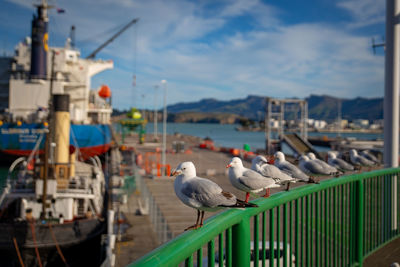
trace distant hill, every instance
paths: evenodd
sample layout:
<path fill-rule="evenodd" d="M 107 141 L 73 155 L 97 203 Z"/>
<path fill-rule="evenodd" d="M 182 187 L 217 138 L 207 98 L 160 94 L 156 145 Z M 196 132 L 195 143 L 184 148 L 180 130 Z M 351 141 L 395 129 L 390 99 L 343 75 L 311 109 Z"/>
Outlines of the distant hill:
<path fill-rule="evenodd" d="M 354 99 L 341 99 L 326 95 L 311 95 L 306 99 L 308 103 L 309 118 L 331 121 L 337 119 L 338 109 L 338 105 L 339 99 L 342 103 L 342 118 L 350 120 L 359 119 L 363 119 L 374 120 L 383 118 L 383 98 L 363 98 L 359 97 Z M 185 103 L 179 103 L 168 106 L 168 112 L 172 115 L 169 119 L 174 120 L 178 113 L 194 114 L 195 113 L 220 113 L 233 114 L 255 120 L 263 117 L 264 109 L 265 97 L 250 95 L 247 98 L 223 101 L 210 98 L 201 100 L 197 102 Z"/>

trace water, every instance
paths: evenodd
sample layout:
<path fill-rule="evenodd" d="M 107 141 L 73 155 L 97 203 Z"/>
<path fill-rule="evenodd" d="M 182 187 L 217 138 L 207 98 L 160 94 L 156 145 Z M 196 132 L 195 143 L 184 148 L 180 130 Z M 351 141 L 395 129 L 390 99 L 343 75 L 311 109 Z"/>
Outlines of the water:
<path fill-rule="evenodd" d="M 237 131 L 234 129 L 240 125 L 233 124 L 220 124 L 198 123 L 167 123 L 167 134 L 179 133 L 203 138 L 208 137 L 212 139 L 217 146 L 224 147 L 243 148 L 244 143 L 250 145 L 252 151 L 265 148 L 265 136 L 264 132 L 253 132 Z M 341 133 L 341 137 L 353 137 L 362 140 L 368 140 L 383 139 L 383 134 L 361 133 Z M 319 136 L 336 137 L 337 133 L 324 133 L 310 132 L 308 136 Z M 154 123 L 148 123 L 146 127 L 146 133 L 154 133 Z M 162 123 L 158 123 L 158 131 L 160 137 L 162 134 Z"/>

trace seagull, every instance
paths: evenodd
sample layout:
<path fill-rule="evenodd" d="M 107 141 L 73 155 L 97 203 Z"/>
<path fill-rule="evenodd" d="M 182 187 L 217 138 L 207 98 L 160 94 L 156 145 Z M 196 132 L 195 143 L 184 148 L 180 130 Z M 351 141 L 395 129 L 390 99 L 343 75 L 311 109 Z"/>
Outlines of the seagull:
<path fill-rule="evenodd" d="M 252 163 L 251 169 L 255 171 L 268 178 L 270 178 L 274 179 L 276 183 L 280 185 L 287 184 L 287 189 L 285 190 L 289 190 L 290 183 L 292 182 L 296 182 L 296 179 L 284 172 L 283 172 L 277 167 L 273 165 L 269 164 L 268 160 L 263 156 L 259 155 L 257 157 L 253 158 Z"/>
<path fill-rule="evenodd" d="M 357 152 L 355 149 L 351 149 L 349 153 L 350 153 L 350 159 L 352 164 L 358 166 L 367 166 L 371 167 L 371 166 L 375 165 L 374 162 L 360 155 L 359 156 Z"/>
<path fill-rule="evenodd" d="M 337 157 L 335 153 L 331 151 L 330 151 L 326 154 L 328 154 L 328 164 L 342 171 L 352 171 L 354 170 L 354 166 L 353 166 L 342 159 L 338 158 Z"/>
<path fill-rule="evenodd" d="M 314 182 L 314 180 L 297 167 L 291 163 L 285 160 L 285 156 L 281 151 L 277 151 L 274 155 L 275 161 L 274 160 L 274 165 L 280 169 L 282 171 L 290 175 L 294 178 L 295 178 L 304 182 Z"/>
<path fill-rule="evenodd" d="M 364 150 L 360 152 L 360 155 L 371 161 L 372 161 L 376 164 L 379 164 L 380 162 L 376 156 L 372 154 L 369 150 Z"/>
<path fill-rule="evenodd" d="M 229 179 L 232 185 L 238 189 L 246 192 L 246 198 L 245 202 L 247 203 L 249 199 L 250 193 L 257 193 L 265 189 L 280 187 L 280 185 L 276 183 L 274 179 L 266 177 L 253 170 L 244 167 L 242 162 L 240 158 L 234 157 L 226 167 L 229 168 Z M 269 190 L 266 190 L 264 197 L 269 197 Z"/>
<path fill-rule="evenodd" d="M 256 204 L 248 203 L 238 199 L 232 193 L 225 191 L 217 184 L 210 180 L 196 176 L 196 170 L 194 164 L 191 162 L 182 162 L 176 168 L 172 175 L 177 176 L 174 182 L 174 187 L 177 197 L 186 205 L 197 210 L 197 215 L 196 224 L 192 225 L 185 229 L 185 231 L 191 229 L 197 229 L 203 226 L 204 216 L 205 211 L 216 211 L 223 208 L 230 207 L 235 208 L 258 207 Z"/>
<path fill-rule="evenodd" d="M 330 174 L 338 174 L 339 172 L 336 168 L 330 165 L 324 161 L 321 160 L 316 158 L 315 154 L 311 152 L 310 151 L 307 155 L 307 156 L 310 160 L 311 161 L 321 165 L 322 167 L 330 172 Z"/>
<path fill-rule="evenodd" d="M 306 155 L 302 155 L 299 160 L 300 160 L 299 164 L 299 168 L 304 172 L 307 174 L 312 175 L 312 174 L 323 175 L 330 175 L 331 173 L 330 171 L 324 168 L 318 163 L 314 161 L 311 161 Z"/>

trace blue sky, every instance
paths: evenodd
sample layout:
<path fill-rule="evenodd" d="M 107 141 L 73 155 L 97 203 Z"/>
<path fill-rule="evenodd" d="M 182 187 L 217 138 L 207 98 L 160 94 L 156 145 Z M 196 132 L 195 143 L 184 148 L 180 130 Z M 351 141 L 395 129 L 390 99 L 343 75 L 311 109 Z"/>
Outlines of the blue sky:
<path fill-rule="evenodd" d="M 53 9 L 50 13 L 50 33 L 49 42 L 51 46 L 63 46 L 71 25 L 76 25 L 77 46 L 84 57 L 112 35 L 112 30 L 127 23 L 136 16 L 141 20 L 98 54 L 97 58 L 114 60 L 114 68 L 97 75 L 92 79 L 92 88 L 105 83 L 113 90 L 113 106 L 122 109 L 134 106 L 142 108 L 162 107 L 161 80 L 167 80 L 167 103 L 189 102 L 207 98 L 226 100 L 243 98 L 250 94 L 282 98 L 289 97 L 306 97 L 312 94 L 327 94 L 345 98 L 361 97 L 382 97 L 384 92 L 384 55 L 382 49 L 374 56 L 371 47 L 372 36 L 380 41 L 385 32 L 385 0 L 272 0 L 268 1 L 252 0 L 202 0 L 198 1 L 176 0 L 163 1 L 159 0 L 109 0 L 49 1 L 52 5 L 65 9 L 65 14 L 57 14 Z M 12 53 L 14 46 L 30 33 L 30 23 L 34 9 L 32 4 L 39 1 L 19 0 L 1 0 L 0 17 L 0 53 Z M 132 85 L 133 75 L 136 75 L 136 86 Z"/>

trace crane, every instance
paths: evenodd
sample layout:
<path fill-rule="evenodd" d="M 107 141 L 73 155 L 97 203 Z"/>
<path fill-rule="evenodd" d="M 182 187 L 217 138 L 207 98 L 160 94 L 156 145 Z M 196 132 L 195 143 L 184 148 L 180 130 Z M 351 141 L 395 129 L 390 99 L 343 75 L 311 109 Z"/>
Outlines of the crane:
<path fill-rule="evenodd" d="M 136 18 L 132 20 L 127 24 L 119 31 L 106 41 L 90 54 L 85 58 L 88 59 L 94 59 L 97 53 L 99 52 L 106 46 L 114 40 L 121 34 L 131 26 L 139 21 L 139 18 Z"/>

